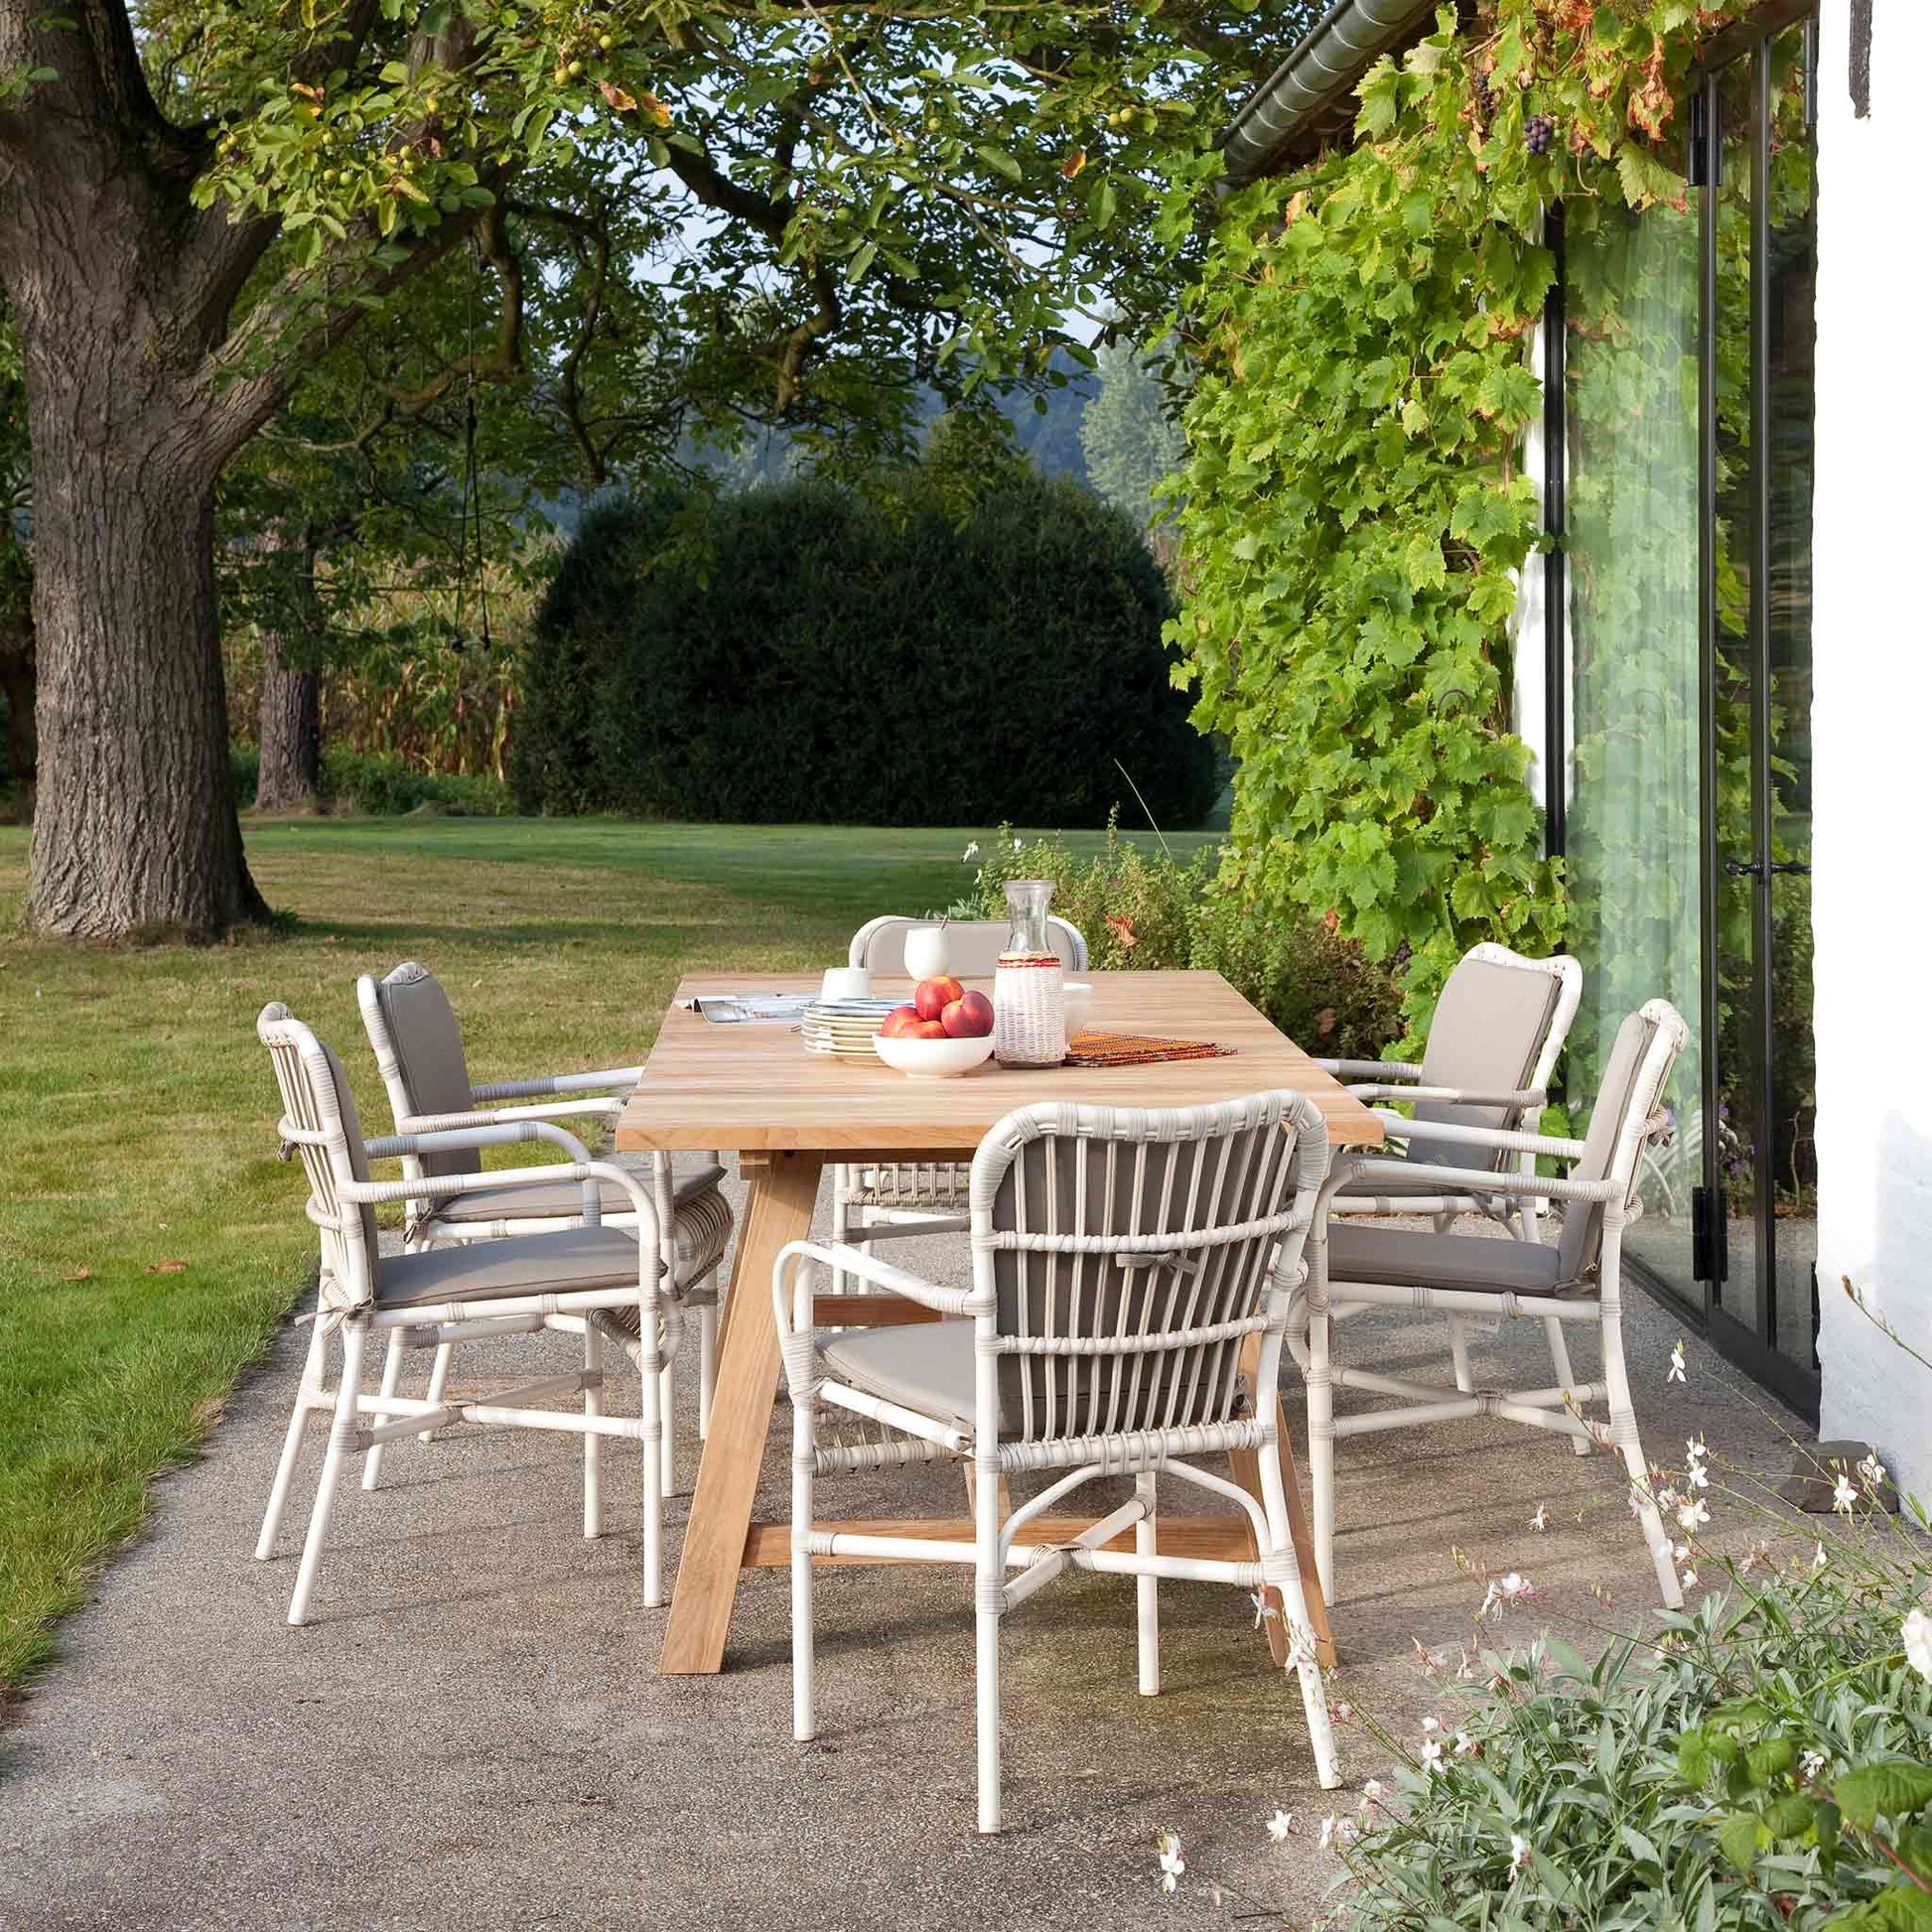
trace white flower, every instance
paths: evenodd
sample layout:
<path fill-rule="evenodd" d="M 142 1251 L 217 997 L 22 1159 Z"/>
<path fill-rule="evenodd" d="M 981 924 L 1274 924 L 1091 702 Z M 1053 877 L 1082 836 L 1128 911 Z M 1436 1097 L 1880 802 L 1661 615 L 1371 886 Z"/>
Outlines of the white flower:
<path fill-rule="evenodd" d="M 1704 1489 L 1709 1487 L 1709 1471 L 1703 1464 L 1692 1464 L 1687 1471 L 1687 1479 L 1694 1488 Z"/>
<path fill-rule="evenodd" d="M 1332 1707 L 1331 1715 L 1336 1721 L 1345 1722 L 1352 1718 L 1353 1714 L 1352 1704 L 1343 1700 Z"/>
<path fill-rule="evenodd" d="M 1530 1520 L 1530 1525 L 1534 1531 L 1541 1532 L 1547 1530 L 1547 1510 L 1544 1504 L 1540 1502 Z"/>
<path fill-rule="evenodd" d="M 1692 1463 L 1701 1461 L 1707 1457 L 1708 1451 L 1704 1438 L 1701 1433 L 1697 1438 L 1687 1441 L 1687 1456 Z"/>
<path fill-rule="evenodd" d="M 962 856 L 962 863 L 970 861 L 979 855 L 980 848 L 976 840 L 968 844 Z"/>
<path fill-rule="evenodd" d="M 1453 1750 L 1457 1756 L 1471 1756 L 1479 1753 L 1479 1745 L 1466 1730 L 1458 1729 L 1454 1735 Z"/>
<path fill-rule="evenodd" d="M 1178 1837 L 1171 1832 L 1166 1832 L 1160 1838 L 1160 1865 L 1163 1888 L 1171 1893 L 1176 1889 L 1178 1878 L 1186 1870 Z"/>
<path fill-rule="evenodd" d="M 1767 1560 L 1769 1555 L 1769 1539 L 1757 1539 L 1752 1542 L 1739 1565 L 1739 1575 L 1746 1574 Z"/>
<path fill-rule="evenodd" d="M 1821 1541 L 1816 1544 L 1815 1552 L 1810 1567 L 1814 1572 L 1827 1566 L 1828 1558 L 1825 1546 Z"/>
<path fill-rule="evenodd" d="M 1371 1778 L 1364 1783 L 1362 1796 L 1371 1803 L 1377 1801 L 1383 1796 L 1385 1788 L 1379 1779 Z"/>
<path fill-rule="evenodd" d="M 1442 1745 L 1433 1735 L 1422 1742 L 1420 1753 L 1422 1762 L 1427 1773 L 1433 1776 L 1440 1770 L 1444 1753 Z"/>
<path fill-rule="evenodd" d="M 1932 1681 L 1932 1619 L 1923 1608 L 1915 1606 L 1906 1614 L 1901 1627 L 1901 1638 L 1908 1662 L 1924 1678 Z"/>
<path fill-rule="evenodd" d="M 1281 1843 L 1296 1830 L 1297 1822 L 1295 1814 L 1278 1808 L 1267 1822 L 1267 1830 L 1272 1841 Z"/>
<path fill-rule="evenodd" d="M 1510 1836 L 1511 1865 L 1513 1869 L 1521 1868 L 1529 1863 L 1531 1857 L 1531 1842 L 1523 1835 L 1513 1832 Z"/>
<path fill-rule="evenodd" d="M 1863 1477 L 1868 1488 L 1875 1491 L 1887 1480 L 1887 1473 L 1874 1450 L 1857 1464 L 1858 1473 Z"/>
<path fill-rule="evenodd" d="M 1708 1506 L 1702 1498 L 1695 1498 L 1680 1505 L 1676 1512 L 1677 1521 L 1685 1531 L 1692 1531 L 1711 1520 Z"/>
<path fill-rule="evenodd" d="M 1331 1813 L 1324 1817 L 1319 1832 L 1319 1849 L 1328 1851 L 1335 1840 L 1339 1829 L 1343 1823 L 1336 1815 Z"/>
<path fill-rule="evenodd" d="M 1255 1628 L 1259 1629 L 1263 1626 L 1264 1620 L 1280 1614 L 1279 1608 L 1267 1602 L 1264 1593 L 1258 1590 L 1251 1592 L 1251 1598 L 1255 1611 Z"/>
<path fill-rule="evenodd" d="M 1667 1382 L 1683 1382 L 1687 1381 L 1685 1361 L 1684 1344 L 1681 1338 L 1674 1344 L 1671 1354 Z"/>
<path fill-rule="evenodd" d="M 1426 1733 L 1435 1731 L 1441 1728 L 1440 1722 L 1434 1716 L 1425 1717 L 1422 1723 L 1422 1728 Z"/>
<path fill-rule="evenodd" d="M 1813 1750 L 1805 1752 L 1801 1759 L 1801 1771 L 1806 1779 L 1816 1779 L 1826 1766 L 1827 1759 L 1824 1753 Z"/>
<path fill-rule="evenodd" d="M 1680 1581 L 1683 1587 L 1687 1589 L 1696 1587 L 1698 1580 L 1695 1569 L 1687 1566 L 1682 1570 Z"/>
<path fill-rule="evenodd" d="M 1833 1509 L 1849 1514 L 1859 1499 L 1859 1490 L 1841 1470 L 1836 1479 L 1833 1497 Z"/>
<path fill-rule="evenodd" d="M 1688 1544 L 1679 1543 L 1674 1546 L 1673 1553 L 1675 1558 L 1681 1562 L 1689 1557 L 1690 1551 Z"/>

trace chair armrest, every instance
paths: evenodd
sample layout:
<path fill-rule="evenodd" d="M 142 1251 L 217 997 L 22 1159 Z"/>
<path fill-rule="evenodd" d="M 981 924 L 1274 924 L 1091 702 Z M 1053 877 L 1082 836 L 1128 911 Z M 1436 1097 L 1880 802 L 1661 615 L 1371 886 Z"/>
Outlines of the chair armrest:
<path fill-rule="evenodd" d="M 1477 1106 L 1493 1106 L 1525 1111 L 1534 1108 L 1539 1112 L 1549 1103 L 1545 1089 L 1495 1090 L 1366 1083 L 1349 1085 L 1348 1090 L 1353 1097 L 1366 1101 L 1425 1101 Z"/>
<path fill-rule="evenodd" d="M 1357 1170 L 1357 1178 L 1368 1187 L 1378 1178 L 1401 1181 L 1413 1187 L 1416 1182 L 1440 1183 L 1445 1193 L 1467 1197 L 1516 1196 L 1535 1199 L 1608 1201 L 1622 1193 L 1622 1184 L 1613 1178 L 1596 1181 L 1581 1181 L 1559 1176 L 1544 1176 L 1506 1170 L 1493 1173 L 1408 1162 L 1366 1161 Z"/>
<path fill-rule="evenodd" d="M 471 1090 L 472 1100 L 487 1102 L 539 1096 L 596 1093 L 634 1087 L 642 1077 L 642 1066 L 634 1066 L 507 1081 L 473 1084 Z"/>
<path fill-rule="evenodd" d="M 855 1247 L 798 1241 L 788 1244 L 781 1250 L 774 1271 L 774 1291 L 781 1327 L 793 1326 L 787 1311 L 784 1288 L 785 1273 L 799 1262 L 809 1259 L 860 1277 L 873 1285 L 944 1314 L 963 1315 L 975 1312 L 979 1306 L 971 1290 L 939 1287 Z"/>
<path fill-rule="evenodd" d="M 558 1099 L 542 1105 L 491 1107 L 458 1113 L 404 1116 L 399 1124 L 404 1132 L 436 1132 L 488 1126 L 496 1123 L 531 1120 L 614 1117 L 621 1111 L 622 1103 L 615 1098 Z"/>
<path fill-rule="evenodd" d="M 1340 1078 L 1359 1080 L 1419 1080 L 1421 1075 L 1421 1066 L 1415 1063 L 1388 1061 L 1365 1061 L 1342 1059 L 1316 1058 L 1313 1063 L 1322 1070 Z"/>
<path fill-rule="evenodd" d="M 363 1147 L 370 1159 L 395 1159 L 429 1153 L 476 1150 L 495 1146 L 540 1142 L 560 1147 L 578 1162 L 589 1162 L 591 1154 L 582 1142 L 563 1129 L 538 1121 L 498 1122 L 491 1120 L 459 1128 L 435 1128 L 367 1139 Z"/>
<path fill-rule="evenodd" d="M 1390 1139 L 1414 1140 L 1536 1155 L 1569 1161 L 1580 1159 L 1586 1150 L 1584 1142 L 1530 1133 L 1414 1120 L 1378 1108 L 1373 1112 Z"/>
<path fill-rule="evenodd" d="M 337 1189 L 346 1202 L 374 1204 L 421 1199 L 442 1199 L 461 1193 L 506 1190 L 565 1179 L 589 1183 L 612 1181 L 627 1193 L 637 1217 L 636 1233 L 641 1254 L 657 1251 L 656 1214 L 648 1193 L 632 1173 L 613 1164 L 588 1161 L 529 1168 L 502 1169 L 448 1175 L 422 1175 L 389 1181 L 340 1182 Z M 478 1144 L 468 1136 L 391 1137 L 417 1140 L 420 1144 L 407 1152 L 446 1151 L 449 1143 L 462 1140 L 466 1146 Z M 530 1124 L 524 1124 L 524 1138 L 539 1138 L 542 1129 L 529 1133 Z"/>

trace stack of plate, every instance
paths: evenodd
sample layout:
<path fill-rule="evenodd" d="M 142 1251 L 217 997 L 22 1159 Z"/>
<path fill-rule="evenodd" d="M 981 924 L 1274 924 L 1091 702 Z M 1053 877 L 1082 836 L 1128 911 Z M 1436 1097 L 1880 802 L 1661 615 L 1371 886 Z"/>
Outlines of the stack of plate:
<path fill-rule="evenodd" d="M 877 999 L 846 999 L 813 1002 L 801 1017 L 799 1031 L 806 1050 L 813 1053 L 878 1060 L 871 1042 L 896 1003 Z"/>

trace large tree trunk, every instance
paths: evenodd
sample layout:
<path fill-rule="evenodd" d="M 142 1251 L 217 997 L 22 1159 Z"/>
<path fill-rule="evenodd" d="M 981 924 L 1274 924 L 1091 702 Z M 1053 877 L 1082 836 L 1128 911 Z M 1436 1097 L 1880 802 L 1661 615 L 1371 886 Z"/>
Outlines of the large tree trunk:
<path fill-rule="evenodd" d="M 36 585 L 41 756 L 26 915 L 41 930 L 76 937 L 208 936 L 268 914 L 246 869 L 228 769 L 226 720 L 212 566 L 213 464 L 175 437 L 158 448 L 98 450 L 99 438 L 42 405 L 35 426 Z M 90 412 L 101 401 L 84 391 L 72 398 Z"/>
<path fill-rule="evenodd" d="M 260 756 L 255 804 L 258 811 L 288 811 L 314 808 L 320 784 L 321 724 L 319 676 L 313 665 L 321 624 L 315 581 L 316 549 L 310 531 L 304 530 L 293 604 L 307 634 L 290 653 L 287 639 L 272 632 L 266 637 L 259 718 Z"/>

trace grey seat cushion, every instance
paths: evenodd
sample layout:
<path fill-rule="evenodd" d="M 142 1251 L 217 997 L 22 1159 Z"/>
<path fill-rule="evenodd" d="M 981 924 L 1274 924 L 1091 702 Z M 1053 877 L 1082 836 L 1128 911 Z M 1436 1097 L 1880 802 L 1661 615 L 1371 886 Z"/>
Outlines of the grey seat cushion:
<path fill-rule="evenodd" d="M 579 1227 L 550 1233 L 523 1235 L 382 1258 L 377 1273 L 377 1306 L 391 1308 L 446 1301 L 485 1300 L 531 1294 L 581 1291 L 634 1284 L 638 1278 L 639 1253 L 635 1229 Z M 678 1205 L 675 1220 L 678 1249 L 677 1280 L 682 1285 L 710 1271 L 722 1257 L 731 1237 L 732 1219 L 728 1205 L 713 1185 Z"/>
<path fill-rule="evenodd" d="M 436 1220 L 457 1223 L 477 1223 L 539 1218 L 574 1219 L 582 1213 L 583 1183 L 563 1179 L 509 1189 L 478 1190 L 425 1206 Z M 681 1209 L 702 1192 L 713 1189 L 724 1172 L 714 1166 L 678 1178 L 673 1191 L 674 1209 Z M 606 1217 L 634 1213 L 631 1196 L 617 1182 L 606 1180 L 599 1182 L 600 1212 Z M 652 1193 L 649 1175 L 638 1175 L 648 1199 Z"/>
<path fill-rule="evenodd" d="M 974 1323 L 969 1319 L 946 1319 L 935 1322 L 844 1331 L 820 1343 L 818 1353 L 833 1377 L 864 1392 L 950 1425 L 972 1430 L 975 1426 Z"/>
<path fill-rule="evenodd" d="M 1550 1294 L 1564 1289 L 1564 1272 L 1558 1247 L 1502 1237 L 1407 1231 L 1352 1219 L 1330 1221 L 1328 1278 L 1336 1287 L 1350 1281 L 1524 1294 Z"/>
<path fill-rule="evenodd" d="M 1454 1185 L 1446 1182 L 1420 1180 L 1407 1175 L 1378 1174 L 1372 1179 L 1361 1177 L 1345 1183 L 1336 1190 L 1336 1198 L 1370 1198 L 1408 1195 L 1435 1196 L 1452 1192 L 1465 1193 L 1479 1184 L 1473 1171 L 1467 1182 Z M 1428 1142 L 1416 1158 L 1431 1165 L 1440 1165 L 1438 1158 L 1446 1149 L 1446 1144 Z M 1377 1163 L 1395 1163 L 1411 1158 L 1407 1152 L 1389 1149 L 1375 1151 Z"/>

